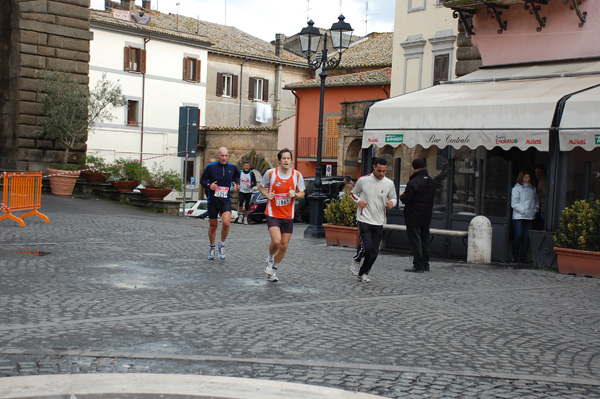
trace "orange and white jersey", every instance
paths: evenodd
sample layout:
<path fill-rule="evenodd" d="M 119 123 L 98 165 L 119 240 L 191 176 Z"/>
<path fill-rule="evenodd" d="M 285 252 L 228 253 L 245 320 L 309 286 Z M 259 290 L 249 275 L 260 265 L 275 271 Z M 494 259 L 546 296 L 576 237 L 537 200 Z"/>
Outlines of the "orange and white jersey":
<path fill-rule="evenodd" d="M 267 205 L 264 213 L 269 216 L 281 219 L 294 219 L 294 198 L 291 197 L 290 190 L 297 192 L 301 192 L 305 190 L 305 186 L 302 174 L 296 170 L 292 169 L 287 175 L 282 175 L 279 168 L 274 168 L 267 171 L 264 175 L 261 184 L 269 193 L 274 193 L 275 197 L 271 200 L 267 200 Z"/>

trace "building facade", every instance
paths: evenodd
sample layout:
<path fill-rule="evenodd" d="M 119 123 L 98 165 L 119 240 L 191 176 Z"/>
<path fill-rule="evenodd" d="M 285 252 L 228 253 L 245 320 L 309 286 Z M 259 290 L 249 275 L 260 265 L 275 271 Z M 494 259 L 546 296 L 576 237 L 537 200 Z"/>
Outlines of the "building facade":
<path fill-rule="evenodd" d="M 37 171 L 43 170 L 48 163 L 62 163 L 64 148 L 52 141 L 44 139 L 39 124 L 43 117 L 40 101 L 45 87 L 39 72 L 46 70 L 63 71 L 83 85 L 88 85 L 88 72 L 89 48 L 92 35 L 89 30 L 89 1 L 72 0 L 67 3 L 52 1 L 30 1 L 0 0 L 0 169 Z M 75 147 L 71 154 L 70 162 L 76 163 L 85 150 L 85 143 Z"/>
<path fill-rule="evenodd" d="M 532 173 L 535 167 L 546 169 L 548 179 L 547 208 L 538 229 L 552 234 L 557 226 L 561 211 L 575 200 L 600 195 L 600 142 L 597 138 L 600 124 L 599 109 L 600 65 L 598 36 L 600 32 L 600 4 L 591 0 L 567 4 L 563 0 L 537 4 L 519 0 L 504 0 L 492 5 L 485 1 L 447 1 L 443 4 L 456 12 L 464 31 L 481 56 L 481 68 L 456 80 L 380 102 L 371 107 L 364 130 L 363 147 L 388 155 L 400 169 L 396 179 L 397 184 L 405 184 L 410 174 L 410 162 L 417 157 L 426 158 L 429 173 L 441 181 L 435 203 L 432 227 L 467 231 L 470 220 L 477 215 L 489 217 L 493 227 L 492 260 L 509 262 L 512 230 L 511 190 L 520 171 Z M 466 256 L 466 246 L 456 239 L 435 236 L 432 246 L 437 253 Z M 397 233 L 391 241 L 393 247 L 408 248 L 405 236 Z M 389 212 L 391 222 L 403 224 L 402 208 Z M 412 151 L 408 154 L 399 146 L 400 142 Z"/>

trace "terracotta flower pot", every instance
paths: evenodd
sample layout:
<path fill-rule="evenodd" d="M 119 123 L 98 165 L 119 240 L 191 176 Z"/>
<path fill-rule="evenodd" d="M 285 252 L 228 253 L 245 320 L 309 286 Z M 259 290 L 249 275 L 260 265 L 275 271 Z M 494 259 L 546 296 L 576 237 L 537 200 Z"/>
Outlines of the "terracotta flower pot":
<path fill-rule="evenodd" d="M 149 200 L 162 200 L 173 190 L 169 189 L 145 188 L 140 188 L 139 190 L 144 197 Z"/>
<path fill-rule="evenodd" d="M 587 276 L 596 278 L 600 278 L 600 252 L 589 251 L 570 249 L 566 248 L 554 247 L 557 256 L 559 272 L 563 274 L 572 274 L 580 276 Z"/>
<path fill-rule="evenodd" d="M 135 181 L 118 181 L 112 180 L 114 181 L 109 181 L 118 192 L 132 192 L 139 184 L 139 182 Z"/>
<path fill-rule="evenodd" d="M 353 227 L 343 226 L 328 224 L 323 224 L 325 232 L 326 244 L 329 246 L 341 246 L 353 248 L 357 248 L 360 244 L 360 238 L 358 232 L 358 227 Z"/>
<path fill-rule="evenodd" d="M 76 182 L 80 174 L 80 171 L 70 171 L 48 168 L 46 173 L 49 175 L 51 190 L 52 194 L 63 196 L 68 196 L 72 195 L 74 188 Z"/>
<path fill-rule="evenodd" d="M 91 171 L 83 171 L 85 172 L 81 172 L 81 176 L 89 182 L 87 183 L 94 184 L 100 184 L 104 183 L 110 174 L 106 173 Z"/>

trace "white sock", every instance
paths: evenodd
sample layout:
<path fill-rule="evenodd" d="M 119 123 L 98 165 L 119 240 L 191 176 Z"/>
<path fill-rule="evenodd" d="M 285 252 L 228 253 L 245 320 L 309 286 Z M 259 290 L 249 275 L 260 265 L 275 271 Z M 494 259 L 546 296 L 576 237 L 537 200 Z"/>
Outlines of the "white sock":
<path fill-rule="evenodd" d="M 274 262 L 274 255 L 270 254 L 269 255 L 269 260 L 270 262 Z"/>

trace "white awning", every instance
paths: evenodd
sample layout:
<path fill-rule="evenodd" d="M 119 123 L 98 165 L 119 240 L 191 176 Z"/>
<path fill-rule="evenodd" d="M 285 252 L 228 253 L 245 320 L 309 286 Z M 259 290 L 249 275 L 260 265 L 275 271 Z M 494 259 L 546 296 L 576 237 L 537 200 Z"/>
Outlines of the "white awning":
<path fill-rule="evenodd" d="M 566 103 L 559 129 L 559 142 L 561 151 L 569 151 L 576 147 L 580 147 L 588 151 L 598 148 L 600 148 L 600 87 L 596 87 L 577 94 L 568 99 Z M 598 83 L 600 86 L 600 77 L 598 77 Z"/>
<path fill-rule="evenodd" d="M 550 130 L 557 103 L 563 96 L 592 86 L 600 82 L 600 75 L 589 75 L 590 71 L 600 71 L 599 62 L 569 63 L 529 67 L 518 67 L 483 69 L 448 83 L 378 102 L 370 108 L 363 134 L 362 147 L 406 144 L 409 148 L 420 145 L 426 148 L 435 145 L 441 148 L 448 146 L 476 148 L 482 146 L 488 149 L 499 147 L 506 149 L 516 147 L 523 150 L 533 147 L 541 151 L 548 151 Z"/>

